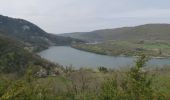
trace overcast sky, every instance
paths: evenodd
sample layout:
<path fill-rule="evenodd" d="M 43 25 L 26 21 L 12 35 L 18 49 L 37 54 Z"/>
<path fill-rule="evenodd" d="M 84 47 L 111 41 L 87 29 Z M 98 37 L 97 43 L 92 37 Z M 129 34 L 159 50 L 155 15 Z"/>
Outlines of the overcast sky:
<path fill-rule="evenodd" d="M 131 26 L 149 23 L 170 23 L 170 0 L 0 0 L 0 14 L 13 17 L 22 18 L 32 22 L 44 29 L 45 31 L 58 34 L 59 33 L 73 32 L 84 31 L 90 31 L 98 29 L 111 28 L 126 26 Z"/>

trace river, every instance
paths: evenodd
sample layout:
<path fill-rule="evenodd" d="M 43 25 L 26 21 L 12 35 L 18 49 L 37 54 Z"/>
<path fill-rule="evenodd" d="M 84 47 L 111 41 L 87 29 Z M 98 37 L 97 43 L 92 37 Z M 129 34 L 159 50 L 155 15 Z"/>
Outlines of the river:
<path fill-rule="evenodd" d="M 89 67 L 96 68 L 100 66 L 104 66 L 108 68 L 119 68 L 128 67 L 134 65 L 135 59 L 134 57 L 121 57 L 102 55 L 97 54 L 83 51 L 72 48 L 68 46 L 53 46 L 55 47 L 50 47 L 50 48 L 39 53 L 40 56 L 52 62 L 60 64 L 65 66 L 69 66 L 71 65 L 76 68 L 87 67 Z M 160 66 L 169 65 L 170 67 L 170 58 L 160 59 L 154 59 L 154 58 L 150 60 L 149 59 L 148 66 L 158 67 Z"/>

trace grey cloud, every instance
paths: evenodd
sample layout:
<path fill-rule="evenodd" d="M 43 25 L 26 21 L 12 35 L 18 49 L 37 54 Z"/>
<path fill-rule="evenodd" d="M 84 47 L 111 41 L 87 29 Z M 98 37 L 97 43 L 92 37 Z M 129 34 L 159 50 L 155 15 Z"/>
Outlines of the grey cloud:
<path fill-rule="evenodd" d="M 158 1 L 152 0 L 98 0 L 0 0 L 1 1 L 0 6 L 0 14 L 16 17 L 22 18 L 30 21 L 36 24 L 48 32 L 55 33 L 61 33 L 79 31 L 89 31 L 102 28 L 110 28 L 135 25 L 147 23 L 170 23 L 170 8 L 168 5 L 170 1 L 166 0 L 156 0 Z"/>

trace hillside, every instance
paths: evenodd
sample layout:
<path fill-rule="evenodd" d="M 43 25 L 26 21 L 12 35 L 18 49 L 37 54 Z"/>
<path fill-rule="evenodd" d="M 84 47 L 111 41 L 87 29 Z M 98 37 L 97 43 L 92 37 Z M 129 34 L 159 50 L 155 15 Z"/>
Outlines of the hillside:
<path fill-rule="evenodd" d="M 125 56 L 135 56 L 141 54 L 145 54 L 149 56 L 159 57 L 157 56 L 165 57 L 169 57 L 170 55 L 170 43 L 169 45 L 170 37 L 170 24 L 144 24 L 146 25 L 142 25 L 134 27 L 127 27 L 112 29 L 98 30 L 90 32 L 78 33 L 74 33 L 60 34 L 63 36 L 67 36 L 79 39 L 90 42 L 94 42 L 95 43 L 79 44 L 75 44 L 71 46 L 74 47 L 74 48 L 87 51 L 96 53 L 100 54 L 116 56 L 124 55 Z"/>
<path fill-rule="evenodd" d="M 169 40 L 170 36 L 170 24 L 144 24 L 146 25 L 142 25 L 134 27 L 127 27 L 111 29 L 99 30 L 94 31 L 90 32 L 85 32 L 69 33 L 61 34 L 61 36 L 66 36 L 70 37 L 94 42 L 95 41 L 100 41 L 117 40 Z"/>
<path fill-rule="evenodd" d="M 73 42 L 79 42 L 79 40 L 71 38 L 59 36 L 53 35 L 55 34 L 50 34 L 46 32 L 34 24 L 28 21 L 21 19 L 12 18 L 5 16 L 0 15 L 0 30 L 1 34 L 14 38 L 26 44 L 30 49 L 31 50 L 35 51 L 39 51 L 48 48 L 49 46 L 56 45 L 68 45 L 72 43 Z"/>
<path fill-rule="evenodd" d="M 24 45 L 24 44 L 21 43 L 5 36 L 0 35 L 0 68 L 0 74 L 4 73 L 5 74 L 14 73 L 18 75 L 23 75 L 27 69 L 31 67 L 35 72 L 36 73 L 43 69 L 47 73 L 43 75 L 46 75 L 52 72 L 53 69 L 53 73 L 55 68 L 56 68 L 60 69 L 58 65 L 55 65 L 47 61 L 32 53 L 25 49 L 23 49 Z M 40 77 L 42 73 L 39 73 Z"/>

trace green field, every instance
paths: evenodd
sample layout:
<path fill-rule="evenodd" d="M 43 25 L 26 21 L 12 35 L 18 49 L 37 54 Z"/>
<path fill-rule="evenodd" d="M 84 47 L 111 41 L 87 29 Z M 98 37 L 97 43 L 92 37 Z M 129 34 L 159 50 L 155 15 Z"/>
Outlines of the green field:
<path fill-rule="evenodd" d="M 149 56 L 159 57 L 158 56 L 164 57 L 168 57 L 170 54 L 170 43 L 167 41 L 106 41 L 106 42 L 95 44 L 75 44 L 71 46 L 73 47 L 82 50 L 83 50 L 100 54 L 116 56 L 124 55 L 125 56 L 136 56 L 140 54 L 145 54 Z"/>

